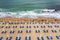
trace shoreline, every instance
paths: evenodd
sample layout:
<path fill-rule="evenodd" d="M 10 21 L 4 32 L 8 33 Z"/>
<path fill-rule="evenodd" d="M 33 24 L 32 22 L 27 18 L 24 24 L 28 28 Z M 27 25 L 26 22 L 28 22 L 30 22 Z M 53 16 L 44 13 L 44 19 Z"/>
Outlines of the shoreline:
<path fill-rule="evenodd" d="M 0 18 L 0 22 L 4 22 L 3 21 L 7 22 L 11 21 L 12 22 L 17 22 L 15 21 L 22 22 L 20 21 L 29 22 L 30 21 L 31 22 L 35 21 L 38 22 L 43 21 L 43 22 L 47 21 L 50 22 L 55 21 L 56 22 L 60 22 L 60 19 L 54 18 L 48 18 L 44 17 L 32 18 L 25 17 L 23 18 L 14 18 L 7 16 L 9 17 Z"/>
<path fill-rule="evenodd" d="M 22 12 L 0 12 L 0 18 L 4 18 L 10 16 L 8 17 L 17 18 L 23 18 L 28 17 L 26 18 L 31 18 L 35 19 L 41 17 L 47 18 L 51 18 L 60 19 L 60 11 L 56 12 L 48 12 L 50 11 L 46 12 L 40 12 L 39 10 L 39 13 L 34 11 L 24 11 Z M 45 11 L 46 11 L 46 10 L 45 9 Z"/>

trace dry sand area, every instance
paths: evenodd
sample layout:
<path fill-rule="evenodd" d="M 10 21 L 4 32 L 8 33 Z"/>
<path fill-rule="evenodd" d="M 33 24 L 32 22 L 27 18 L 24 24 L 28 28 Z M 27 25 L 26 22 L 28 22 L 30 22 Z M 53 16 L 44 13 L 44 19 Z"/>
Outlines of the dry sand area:
<path fill-rule="evenodd" d="M 30 36 L 31 38 L 31 40 L 37 40 L 37 37 L 39 37 L 43 36 L 44 38 L 44 40 L 49 40 L 45 37 L 48 36 L 52 35 L 53 39 L 54 40 L 58 40 L 56 37 L 56 35 L 60 35 L 60 31 L 59 33 L 60 28 L 60 24 L 15 24 L 19 27 L 15 28 L 13 28 L 14 24 L 1 24 L 4 20 L 4 22 L 10 22 L 8 21 L 13 22 L 17 22 L 15 21 L 22 22 L 34 22 L 32 21 L 38 22 L 43 21 L 43 22 L 47 21 L 50 22 L 54 21 L 55 22 L 59 22 L 60 20 L 60 19 L 53 18 L 49 18 L 39 17 L 35 19 L 33 18 L 16 18 L 7 17 L 3 18 L 0 18 L 0 22 L 0 26 L 4 26 L 4 28 L 0 28 L 0 36 L 4 37 L 3 38 L 3 40 L 6 40 L 7 35 L 8 36 L 12 36 L 12 40 L 16 40 L 16 36 L 20 36 L 21 38 L 21 40 L 25 40 L 26 35 L 27 36 Z M 2 32 L 1 34 L 2 30 L 6 30 L 8 32 L 6 34 L 2 34 Z M 12 30 L 12 28 L 15 32 L 11 34 L 10 35 L 10 30 Z M 54 30 L 52 29 L 57 29 L 55 30 L 58 32 L 54 33 L 50 30 Z M 38 29 L 40 30 L 40 33 L 38 33 L 34 32 Z M 47 28 L 48 32 L 49 33 L 44 33 L 43 30 L 46 30 Z M 31 30 L 31 33 L 26 33 L 26 30 Z M 18 33 L 18 30 L 22 30 L 23 32 L 22 33 Z M 56 28 L 54 27 L 55 25 L 59 25 L 59 28 Z M 31 26 L 31 28 L 26 28 L 27 25 Z M 52 27 L 53 28 L 48 28 L 48 25 L 51 25 Z M 25 26 L 23 27 L 25 28 L 20 28 L 21 25 Z M 6 26 L 10 26 L 10 28 L 5 28 Z M 45 26 L 45 28 L 41 28 L 40 26 Z M 38 28 L 34 28 L 34 26 L 38 26 Z M 41 38 L 41 40 L 42 40 L 42 39 Z"/>

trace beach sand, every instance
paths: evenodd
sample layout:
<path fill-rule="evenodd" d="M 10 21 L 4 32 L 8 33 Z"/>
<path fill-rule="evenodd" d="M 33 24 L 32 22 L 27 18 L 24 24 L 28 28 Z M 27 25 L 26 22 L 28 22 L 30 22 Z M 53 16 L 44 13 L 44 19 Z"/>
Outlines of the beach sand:
<path fill-rule="evenodd" d="M 54 18 L 48 18 L 44 17 L 32 18 L 25 17 L 23 18 L 14 18 L 7 16 L 9 17 L 0 18 L 0 22 L 4 22 L 3 21 L 7 22 L 12 21 L 10 22 L 21 21 L 27 22 L 30 21 L 30 22 L 37 21 L 35 22 L 45 21 L 52 22 L 53 21 L 57 22 L 60 21 L 60 19 Z"/>
<path fill-rule="evenodd" d="M 53 40 L 57 40 L 56 35 L 60 35 L 60 31 L 59 33 L 60 28 L 55 28 L 54 26 L 58 24 L 56 24 L 0 24 L 1 27 L 3 25 L 5 27 L 3 28 L 1 28 L 0 31 L 0 36 L 4 37 L 3 38 L 3 40 L 5 40 L 7 38 L 5 37 L 12 36 L 12 40 L 16 40 L 16 36 L 20 36 L 21 38 L 21 40 L 25 40 L 26 35 L 27 36 L 30 36 L 31 38 L 31 40 L 37 40 L 37 37 L 39 37 L 43 36 L 44 38 L 44 40 L 47 40 L 46 36 L 51 36 L 52 34 Z M 44 21 L 42 22 L 46 21 L 50 22 L 54 21 L 55 22 L 59 22 L 60 20 L 60 19 L 53 18 L 49 18 L 39 17 L 35 19 L 36 18 L 14 18 L 10 17 L 6 17 L 4 18 L 0 18 L 0 22 L 17 22 L 15 21 L 22 22 L 31 22 L 36 21 L 37 22 Z M 1 34 L 2 30 L 6 30 L 8 32 L 6 34 L 2 34 L 2 32 Z M 57 33 L 52 33 L 54 32 L 50 31 L 54 29 L 58 30 L 57 31 Z M 10 35 L 10 30 L 12 30 L 12 28 L 15 32 L 11 34 Z M 38 33 L 34 32 L 38 29 L 40 30 L 40 33 Z M 31 33 L 26 33 L 26 30 L 31 30 Z M 27 25 L 30 25 L 32 27 L 30 28 L 26 28 Z M 22 30 L 23 32 L 22 33 L 18 33 L 18 30 Z M 43 30 L 48 30 L 48 33 L 44 33 Z M 14 25 L 15 25 L 19 26 L 17 28 L 13 28 Z M 38 25 L 38 28 L 34 28 L 35 25 Z M 40 26 L 45 26 L 45 28 L 40 28 Z M 21 25 L 25 26 L 23 27 L 25 28 L 20 28 Z M 48 28 L 49 25 L 53 26 L 51 27 L 53 28 Z M 10 26 L 10 28 L 4 28 L 7 26 Z M 59 25 L 60 27 L 60 24 L 57 25 Z M 42 40 L 42 39 L 41 38 L 41 40 Z"/>

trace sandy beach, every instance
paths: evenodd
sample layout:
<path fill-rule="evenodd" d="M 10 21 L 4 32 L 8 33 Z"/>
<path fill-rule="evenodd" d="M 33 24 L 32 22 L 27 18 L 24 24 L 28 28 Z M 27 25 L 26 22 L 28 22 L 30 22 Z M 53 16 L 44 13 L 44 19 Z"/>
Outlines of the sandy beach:
<path fill-rule="evenodd" d="M 60 21 L 60 19 L 54 18 L 48 18 L 44 17 L 32 18 L 25 17 L 23 18 L 14 18 L 7 16 L 9 17 L 0 18 L 0 22 L 4 22 L 3 21 L 7 22 L 12 21 L 10 22 L 21 21 L 26 21 L 24 22 L 32 21 L 30 22 L 36 21 L 37 22 L 42 21 L 46 21 L 50 22 L 51 21 L 56 21 L 54 22 Z"/>
<path fill-rule="evenodd" d="M 37 40 L 37 37 L 40 37 L 40 39 L 43 35 L 44 39 L 45 40 L 47 40 L 46 36 L 52 36 L 53 38 L 53 40 L 57 40 L 56 35 L 60 35 L 60 30 L 59 32 L 60 28 L 60 24 L 54 23 L 56 24 L 51 24 L 50 22 L 56 22 L 60 22 L 60 19 L 52 18 L 41 17 L 35 18 L 26 18 L 28 17 L 22 18 L 17 18 L 7 17 L 3 17 L 5 18 L 0 18 L 0 26 L 5 26 L 2 28 L 0 28 L 0 36 L 4 38 L 2 39 L 4 40 L 8 37 L 12 36 L 12 40 L 16 40 L 16 37 L 19 36 L 21 37 L 21 40 L 25 40 L 26 35 L 27 36 L 30 36 L 31 38 L 31 40 Z M 2 24 L 2 22 L 7 22 L 5 23 L 12 22 L 25 22 L 26 24 Z M 50 23 L 48 24 L 32 24 L 34 23 L 28 24 L 26 22 L 44 22 L 42 23 L 47 22 L 48 22 Z M 30 30 L 32 32 L 30 33 L 26 33 L 26 30 Z M 16 31 L 15 32 L 11 34 L 10 31 L 12 30 Z M 8 31 L 4 34 L 2 34 L 3 29 L 4 31 Z M 58 31 L 54 33 L 50 30 L 55 30 Z M 18 33 L 18 30 L 22 30 L 22 33 Z M 48 30 L 47 34 L 46 32 L 45 34 L 43 30 Z M 38 33 L 36 33 L 36 30 L 40 30 L 40 32 Z M 48 28 L 49 25 L 53 27 L 52 28 Z M 54 27 L 56 26 L 59 25 L 59 28 Z M 6 28 L 6 26 L 10 26 L 10 28 Z M 17 28 L 13 28 L 13 26 L 17 26 Z M 20 28 L 20 26 L 24 26 L 24 28 Z M 31 26 L 31 28 L 27 28 L 27 26 Z M 45 26 L 45 28 L 41 28 L 41 26 Z M 34 28 L 35 25 L 37 27 L 38 25 L 38 28 Z M 41 38 L 41 40 L 42 40 L 42 39 Z"/>

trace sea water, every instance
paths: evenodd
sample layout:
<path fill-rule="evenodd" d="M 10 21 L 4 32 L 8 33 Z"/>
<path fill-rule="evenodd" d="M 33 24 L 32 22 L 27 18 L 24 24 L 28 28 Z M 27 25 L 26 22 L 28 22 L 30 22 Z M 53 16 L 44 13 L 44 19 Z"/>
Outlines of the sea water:
<path fill-rule="evenodd" d="M 49 17 L 60 18 L 60 0 L 0 0 L 0 18 L 8 16 L 20 18 L 21 17 L 25 17 L 36 18 L 40 16 L 47 17 Z M 40 9 L 45 9 L 43 10 L 48 9 L 54 9 L 56 11 L 52 12 L 41 12 L 44 11 Z"/>

